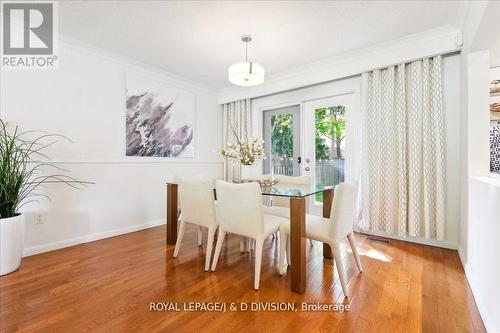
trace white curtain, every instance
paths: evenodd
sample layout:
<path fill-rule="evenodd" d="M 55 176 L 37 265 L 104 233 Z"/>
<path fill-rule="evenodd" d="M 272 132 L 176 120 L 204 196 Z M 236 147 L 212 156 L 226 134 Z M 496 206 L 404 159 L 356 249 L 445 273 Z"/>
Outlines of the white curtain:
<path fill-rule="evenodd" d="M 363 218 L 362 229 L 406 236 L 408 235 L 442 240 L 444 236 L 445 212 L 445 141 L 442 92 L 441 56 L 434 57 L 362 74 L 362 108 L 364 129 L 363 144 L 363 165 L 362 184 Z"/>
<path fill-rule="evenodd" d="M 251 104 L 249 99 L 223 104 L 223 144 L 224 146 L 235 141 L 233 130 L 241 139 L 247 139 L 251 131 Z M 231 160 L 224 160 L 224 180 L 229 181 L 240 179 L 241 169 L 241 164 Z"/>

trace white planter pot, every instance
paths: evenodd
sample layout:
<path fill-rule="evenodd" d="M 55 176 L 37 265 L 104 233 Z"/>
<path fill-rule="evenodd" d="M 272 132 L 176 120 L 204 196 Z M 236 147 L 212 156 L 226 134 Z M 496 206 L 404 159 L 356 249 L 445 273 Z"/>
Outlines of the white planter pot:
<path fill-rule="evenodd" d="M 24 247 L 25 231 L 25 219 L 24 215 L 20 215 L 13 217 L 0 219 L 0 275 L 5 275 L 18 269 L 20 265 Z"/>

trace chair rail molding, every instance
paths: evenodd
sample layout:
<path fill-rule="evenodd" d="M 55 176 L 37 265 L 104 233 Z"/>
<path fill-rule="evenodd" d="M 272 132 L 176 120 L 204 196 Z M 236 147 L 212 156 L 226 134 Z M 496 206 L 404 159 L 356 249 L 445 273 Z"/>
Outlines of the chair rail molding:
<path fill-rule="evenodd" d="M 224 162 L 221 160 L 197 159 L 183 158 L 155 157 L 125 157 L 121 158 L 99 159 L 60 159 L 50 160 L 49 162 L 53 164 L 221 164 Z"/>
<path fill-rule="evenodd" d="M 363 72 L 400 63 L 412 61 L 435 55 L 456 52 L 461 49 L 462 33 L 460 29 L 450 25 L 440 27 L 364 48 L 351 51 L 327 58 L 311 64 L 298 67 L 269 76 L 265 83 L 259 86 L 242 88 L 238 87 L 229 87 L 218 90 L 217 102 L 221 104 L 243 99 L 254 98 L 326 82 L 359 74 Z"/>

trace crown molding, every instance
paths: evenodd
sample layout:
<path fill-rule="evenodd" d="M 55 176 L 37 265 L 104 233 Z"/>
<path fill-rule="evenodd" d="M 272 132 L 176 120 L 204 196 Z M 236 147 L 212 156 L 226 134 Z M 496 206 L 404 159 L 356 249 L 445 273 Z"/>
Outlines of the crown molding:
<path fill-rule="evenodd" d="M 264 84 L 253 87 L 241 87 L 231 86 L 219 90 L 217 96 L 218 103 L 222 104 L 242 99 L 254 98 L 303 87 L 326 82 L 355 75 L 379 68 L 441 54 L 455 52 L 461 50 L 462 36 L 461 30 L 453 26 L 447 25 L 387 42 L 381 43 L 368 47 L 347 52 L 312 63 L 268 76 Z"/>

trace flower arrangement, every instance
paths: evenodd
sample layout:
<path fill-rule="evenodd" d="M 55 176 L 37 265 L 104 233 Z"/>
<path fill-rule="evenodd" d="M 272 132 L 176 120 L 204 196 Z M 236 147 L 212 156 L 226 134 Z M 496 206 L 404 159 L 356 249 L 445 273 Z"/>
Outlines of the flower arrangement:
<path fill-rule="evenodd" d="M 227 143 L 226 149 L 220 150 L 219 154 L 222 158 L 226 158 L 233 159 L 239 161 L 243 165 L 250 166 L 256 161 L 260 159 L 265 158 L 265 151 L 263 145 L 263 140 L 256 138 L 248 138 L 247 140 L 243 140 L 233 131 L 234 136 L 236 141 L 235 143 Z"/>

